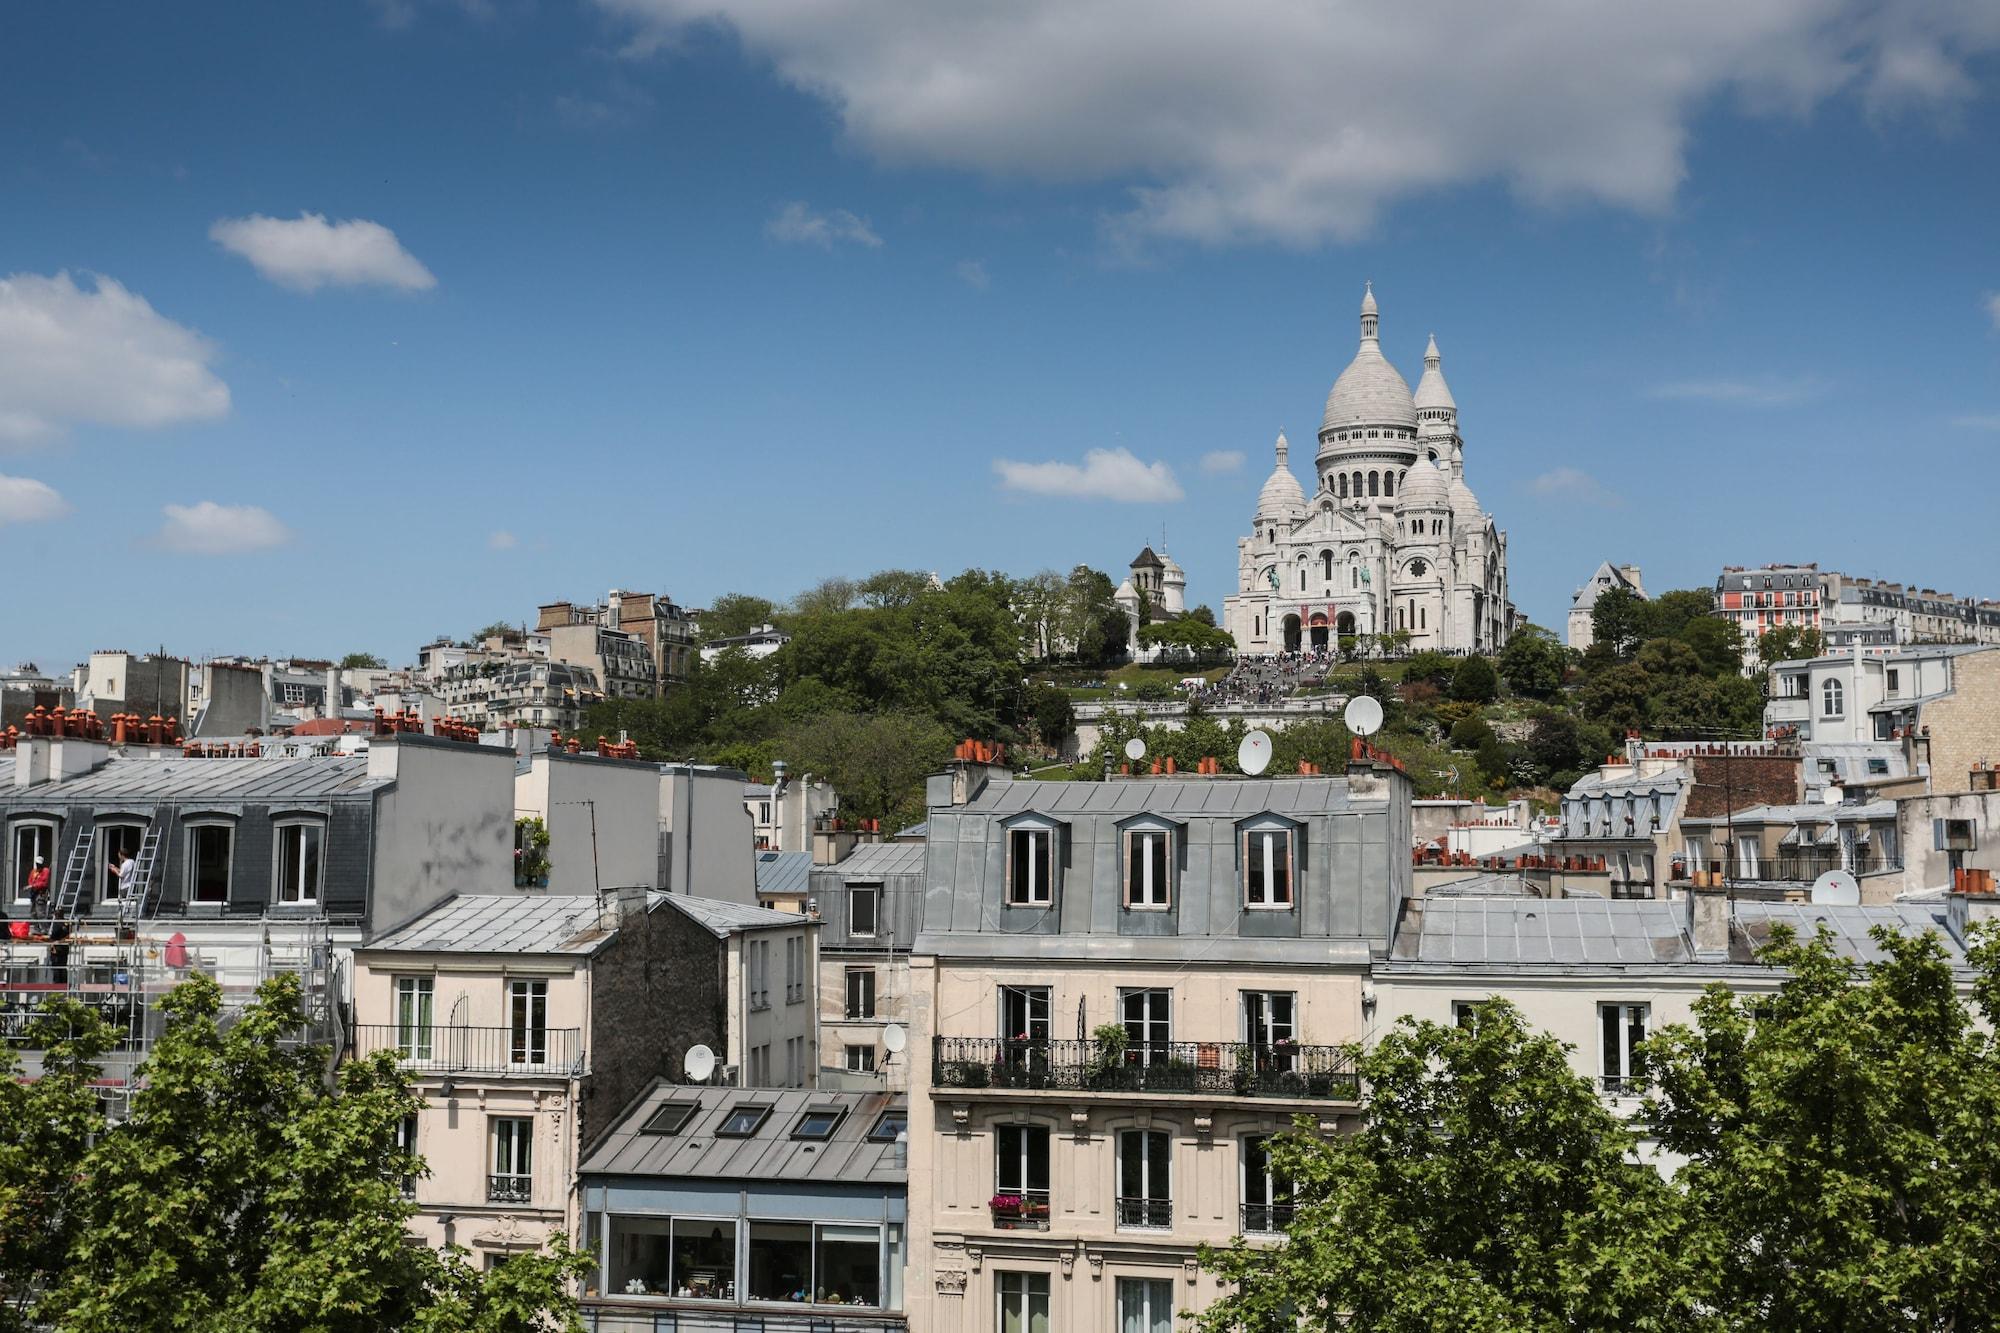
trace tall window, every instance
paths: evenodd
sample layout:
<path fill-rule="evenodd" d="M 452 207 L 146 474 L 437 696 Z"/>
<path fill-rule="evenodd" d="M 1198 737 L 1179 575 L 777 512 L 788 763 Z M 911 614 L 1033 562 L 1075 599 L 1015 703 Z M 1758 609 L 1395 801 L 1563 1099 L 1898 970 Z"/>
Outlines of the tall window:
<path fill-rule="evenodd" d="M 312 904 L 318 902 L 320 894 L 324 829 L 319 823 L 294 823 L 278 826 L 277 831 L 277 901 L 281 904 Z"/>
<path fill-rule="evenodd" d="M 1126 854 L 1126 885 L 1125 906 L 1137 909 L 1164 909 L 1170 905 L 1170 868 L 1172 860 L 1171 834 L 1166 829 L 1133 829 L 1125 834 Z"/>
<path fill-rule="evenodd" d="M 846 990 L 845 1017 L 849 1019 L 871 1019 L 876 1016 L 875 975 L 873 968 L 847 968 L 845 975 Z"/>
<path fill-rule="evenodd" d="M 1176 1313 L 1171 1280 L 1120 1278 L 1117 1284 L 1117 1301 L 1118 1333 L 1172 1333 Z"/>
<path fill-rule="evenodd" d="M 749 978 L 749 1006 L 753 1011 L 769 1008 L 769 941 L 753 940 L 746 944 Z"/>
<path fill-rule="evenodd" d="M 187 828 L 188 889 L 187 900 L 194 903 L 226 904 L 229 891 L 234 829 L 228 824 L 194 824 Z"/>
<path fill-rule="evenodd" d="M 1163 988 L 1151 989 L 1127 989 L 1120 992 L 1121 1015 L 1128 1039 L 1128 1051 L 1139 1063 L 1149 1065 L 1166 1063 L 1171 1053 L 1171 1030 L 1170 1021 L 1171 991 Z"/>
<path fill-rule="evenodd" d="M 1050 1032 L 1051 995 L 1047 986 L 1007 986 L 1000 989 L 1001 1037 L 1008 1040 L 1041 1044 L 1048 1041 Z"/>
<path fill-rule="evenodd" d="M 395 981 L 395 997 L 398 1055 L 405 1060 L 430 1061 L 433 1057 L 433 1029 L 434 979 L 426 977 L 402 977 Z"/>
<path fill-rule="evenodd" d="M 1172 1224 L 1171 1180 L 1172 1138 L 1164 1130 L 1123 1130 L 1118 1137 L 1117 1223 L 1120 1227 L 1169 1228 Z"/>
<path fill-rule="evenodd" d="M 143 838 L 144 826 L 133 824 L 103 824 L 98 827 L 98 897 L 109 902 L 124 896 L 126 887 L 121 876 L 113 872 L 127 861 L 137 857 Z"/>
<path fill-rule="evenodd" d="M 804 1037 L 791 1037 L 786 1039 L 786 1072 L 785 1087 L 804 1087 Z"/>
<path fill-rule="evenodd" d="M 1009 834 L 1010 860 L 1008 902 L 1013 905 L 1047 905 L 1052 903 L 1053 831 L 1046 828 L 1015 828 Z"/>
<path fill-rule="evenodd" d="M 1828 678 L 1823 685 L 1823 717 L 1840 717 L 1844 710 L 1844 688 L 1838 679 Z"/>
<path fill-rule="evenodd" d="M 998 1298 L 998 1333 L 1050 1333 L 1050 1292 L 1048 1275 L 1039 1273 L 1001 1271 L 996 1274 L 996 1287 Z"/>
<path fill-rule="evenodd" d="M 872 938 L 877 932 L 880 885 L 850 885 L 849 892 L 849 934 L 855 937 Z"/>
<path fill-rule="evenodd" d="M 548 1058 L 547 1001 L 547 982 L 522 980 L 509 983 L 510 1062 L 514 1064 L 545 1064 Z"/>
<path fill-rule="evenodd" d="M 1241 993 L 1244 1040 L 1253 1047 L 1272 1048 L 1291 1045 L 1295 1037 L 1295 994 L 1288 992 L 1247 991 Z"/>
<path fill-rule="evenodd" d="M 31 896 L 29 885 L 37 870 L 37 861 L 41 861 L 41 869 L 49 871 L 49 891 L 52 895 L 59 883 L 54 869 L 56 829 L 51 823 L 16 822 L 11 826 L 9 844 L 10 851 L 9 876 L 12 898 L 18 902 L 28 901 Z"/>
<path fill-rule="evenodd" d="M 1046 1127 L 1026 1125 L 1001 1125 L 996 1132 L 996 1193 L 1047 1204 L 1050 1191 L 1050 1132 Z"/>
<path fill-rule="evenodd" d="M 1292 903 L 1292 836 L 1289 829 L 1259 829 L 1245 834 L 1245 904 L 1252 908 L 1289 908 Z"/>
<path fill-rule="evenodd" d="M 1644 1067 L 1638 1048 L 1645 1039 L 1649 1008 L 1647 1004 L 1601 1004 L 1599 1008 L 1602 1043 L 1602 1086 L 1609 1093 L 1633 1092 L 1644 1084 Z"/>
<path fill-rule="evenodd" d="M 1292 1221 L 1293 1193 L 1292 1182 L 1274 1173 L 1268 1157 L 1268 1137 L 1251 1135 L 1242 1141 L 1242 1230 L 1247 1233 L 1273 1233 L 1283 1231 Z"/>
<path fill-rule="evenodd" d="M 804 997 L 805 951 L 805 940 L 801 937 L 792 936 L 786 938 L 786 1003 L 801 1003 Z"/>
<path fill-rule="evenodd" d="M 397 1151 L 411 1157 L 418 1156 L 418 1115 L 407 1115 L 399 1122 L 395 1137 L 395 1146 Z M 417 1179 L 414 1174 L 402 1176 L 400 1186 L 404 1196 L 414 1197 Z"/>
<path fill-rule="evenodd" d="M 490 1118 L 491 1164 L 488 1186 L 489 1202 L 528 1203 L 532 1197 L 532 1154 L 533 1118 L 496 1116 Z"/>

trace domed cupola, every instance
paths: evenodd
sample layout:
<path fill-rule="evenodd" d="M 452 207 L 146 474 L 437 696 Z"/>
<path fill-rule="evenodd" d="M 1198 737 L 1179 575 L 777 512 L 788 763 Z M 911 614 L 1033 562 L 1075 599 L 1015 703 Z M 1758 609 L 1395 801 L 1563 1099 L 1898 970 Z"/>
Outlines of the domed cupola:
<path fill-rule="evenodd" d="M 1441 470 L 1425 458 L 1419 458 L 1409 469 L 1403 479 L 1396 505 L 1396 512 L 1424 510 L 1446 511 L 1451 508 L 1448 482 Z"/>
<path fill-rule="evenodd" d="M 1275 445 L 1275 467 L 1263 486 L 1258 499 L 1256 521 L 1260 525 L 1270 522 L 1295 522 L 1306 516 L 1307 500 L 1300 484 L 1288 466 L 1288 441 L 1281 431 Z"/>
<path fill-rule="evenodd" d="M 1382 355 L 1379 338 L 1379 315 L 1371 285 L 1365 292 L 1361 310 L 1361 338 L 1355 357 L 1337 379 L 1327 401 L 1320 436 L 1320 458 L 1346 453 L 1413 453 L 1417 411 L 1410 389 L 1400 373 Z"/>
<path fill-rule="evenodd" d="M 1452 435 L 1456 430 L 1456 404 L 1442 372 L 1441 355 L 1433 334 L 1428 343 L 1425 356 L 1425 368 L 1413 398 L 1419 422 L 1419 436 L 1426 438 Z"/>
<path fill-rule="evenodd" d="M 1485 521 L 1484 513 L 1475 495 L 1461 475 L 1453 475 L 1450 479 L 1447 490 L 1456 529 L 1462 533 L 1477 530 Z"/>

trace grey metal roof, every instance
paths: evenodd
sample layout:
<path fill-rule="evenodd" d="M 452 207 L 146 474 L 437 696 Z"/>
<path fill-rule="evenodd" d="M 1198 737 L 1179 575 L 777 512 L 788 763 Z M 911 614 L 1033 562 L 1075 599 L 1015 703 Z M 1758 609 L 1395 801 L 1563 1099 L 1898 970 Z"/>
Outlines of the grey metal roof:
<path fill-rule="evenodd" d="M 1110 782 L 1070 782 L 994 779 L 977 796 L 958 809 L 965 813 L 1003 816 L 1030 811 L 1057 816 L 1107 814 L 1117 816 L 1145 813 L 1184 818 L 1194 816 L 1240 818 L 1266 812 L 1299 816 L 1347 809 L 1349 785 L 1344 777 L 1293 777 L 1278 779 L 1226 779 L 1191 777 L 1118 779 Z"/>
<path fill-rule="evenodd" d="M 1466 878 L 1426 887 L 1421 895 L 1426 898 L 1451 897 L 1538 897 L 1527 884 L 1523 875 L 1516 871 L 1477 873 Z"/>
<path fill-rule="evenodd" d="M 811 852 L 797 852 L 759 851 L 756 855 L 756 891 L 763 894 L 805 894 L 808 890 L 808 880 L 813 865 Z"/>
<path fill-rule="evenodd" d="M 719 938 L 746 930 L 796 926 L 808 922 L 808 918 L 797 913 L 780 911 L 682 893 L 653 893 L 648 898 L 649 911 L 668 906 L 677 909 Z"/>
<path fill-rule="evenodd" d="M 0 796 L 37 801 L 85 802 L 112 798 L 185 802 L 209 799 L 260 801 L 324 798 L 363 793 L 388 784 L 392 779 L 368 777 L 368 757 L 337 755 L 306 758 L 113 758 L 96 770 L 59 783 L 46 782 L 18 790 L 9 785 L 0 788 Z"/>
<path fill-rule="evenodd" d="M 862 878 L 901 874 L 924 874 L 926 848 L 924 844 L 883 842 L 858 846 L 848 857 L 834 865 L 816 868 L 818 873 L 832 872 L 844 878 Z"/>
<path fill-rule="evenodd" d="M 1579 779 L 1565 794 L 1572 798 L 1611 797 L 1663 793 L 1677 790 L 1691 780 L 1691 775 L 1685 767 L 1675 766 L 1651 776 L 1643 777 L 1629 775 L 1607 778 L 1600 775 L 1587 775 Z"/>
<path fill-rule="evenodd" d="M 1832 931 L 1835 950 L 1841 956 L 1863 964 L 1883 959 L 1887 955 L 1869 934 L 1878 925 L 1910 936 L 1934 930 L 1943 941 L 1948 961 L 1959 968 L 1967 965 L 1964 946 L 1949 929 L 1947 904 L 1940 900 L 1933 902 L 1903 902 L 1875 905 L 1840 905 L 1738 901 L 1735 906 L 1737 930 L 1731 935 L 1741 935 L 1743 961 L 1748 961 L 1751 951 L 1769 941 L 1773 926 L 1789 926 L 1801 941 L 1812 939 L 1822 923 Z"/>
<path fill-rule="evenodd" d="M 1611 900 L 1588 897 L 1557 899 L 1490 897 L 1427 897 L 1410 902 L 1390 956 L 1398 961 L 1507 965 L 1574 964 L 1650 965 L 1692 961 L 1695 953 L 1683 926 L 1682 911 L 1673 903 L 1651 900 Z"/>
<path fill-rule="evenodd" d="M 596 899 L 590 896 L 496 895 L 456 895 L 408 924 L 391 931 L 369 945 L 368 949 L 389 951 L 588 955 L 607 943 L 615 932 L 601 927 Z"/>
<path fill-rule="evenodd" d="M 897 840 L 915 838 L 923 838 L 927 836 L 927 821 L 922 821 L 896 831 L 893 836 Z"/>
<path fill-rule="evenodd" d="M 657 1082 L 638 1099 L 579 1169 L 586 1174 L 693 1178 L 701 1180 L 786 1180 L 835 1184 L 903 1187 L 907 1181 L 906 1149 L 894 1142 L 870 1142 L 868 1138 L 886 1109 L 907 1110 L 907 1097 L 893 1093 L 699 1087 Z M 745 1103 L 772 1108 L 757 1132 L 749 1137 L 715 1137 L 713 1130 L 734 1108 Z M 792 1139 L 792 1131 L 803 1111 L 823 1107 L 839 1108 L 846 1113 L 828 1139 Z M 678 1135 L 649 1134 L 641 1131 L 663 1102 L 695 1102 L 698 1109 Z"/>
<path fill-rule="evenodd" d="M 1708 816 L 1683 818 L 1683 826 L 1719 826 L 1728 823 L 1743 824 L 1830 823 L 1895 819 L 1897 809 L 1894 800 L 1879 800 L 1871 802 L 1851 804 L 1805 803 L 1778 805 L 1761 805 L 1739 810 L 1728 816 Z"/>

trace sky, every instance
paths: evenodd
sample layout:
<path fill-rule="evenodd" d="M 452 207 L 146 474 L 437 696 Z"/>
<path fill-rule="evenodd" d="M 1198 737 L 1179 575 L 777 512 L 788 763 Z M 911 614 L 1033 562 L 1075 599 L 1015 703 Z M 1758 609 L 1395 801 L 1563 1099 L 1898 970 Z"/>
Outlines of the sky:
<path fill-rule="evenodd" d="M 1305 481 L 1326 392 L 1354 352 L 1363 280 L 1380 299 L 1385 352 L 1414 384 L 1433 331 L 1460 411 L 1468 481 L 1508 535 L 1512 595 L 1531 619 L 1559 628 L 1571 594 L 1602 559 L 1641 565 L 1649 589 L 1710 585 L 1721 565 L 1788 560 L 1999 598 L 2000 7 L 1989 0 L 1686 0 L 1667 6 L 1150 0 L 393 0 L 140 6 L 72 2 L 0 8 L 0 658 L 61 670 L 98 648 L 411 659 L 419 643 L 624 586 L 699 606 L 730 590 L 783 598 L 828 576 L 914 569 L 1122 567 L 1149 542 L 1187 568 L 1189 600 L 1220 608 L 1281 428 Z"/>

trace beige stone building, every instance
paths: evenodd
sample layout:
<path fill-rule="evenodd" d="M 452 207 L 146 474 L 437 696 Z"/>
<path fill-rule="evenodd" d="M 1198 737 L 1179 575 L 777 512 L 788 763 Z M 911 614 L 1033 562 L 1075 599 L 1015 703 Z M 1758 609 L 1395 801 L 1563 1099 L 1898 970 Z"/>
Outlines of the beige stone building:
<path fill-rule="evenodd" d="M 1267 1169 L 1263 1141 L 1306 1113 L 1332 1133 L 1355 1111 L 1358 1088 L 1342 1044 L 1360 1039 L 1371 1001 L 1368 968 L 1384 951 L 1410 882 L 1408 780 L 1395 771 L 1362 766 L 1344 776 L 1269 780 L 1192 777 L 1082 784 L 1015 781 L 975 769 L 933 781 L 925 897 L 910 967 L 910 1011 L 918 1057 L 911 1067 L 911 1326 L 948 1333 L 1004 1329 L 1167 1331 L 1179 1310 L 1211 1302 L 1216 1284 L 1196 1266 L 1197 1245 L 1279 1233 L 1289 1216 L 1288 1187 Z"/>

